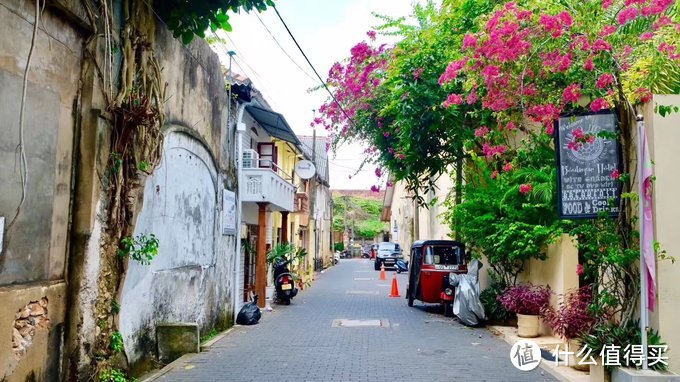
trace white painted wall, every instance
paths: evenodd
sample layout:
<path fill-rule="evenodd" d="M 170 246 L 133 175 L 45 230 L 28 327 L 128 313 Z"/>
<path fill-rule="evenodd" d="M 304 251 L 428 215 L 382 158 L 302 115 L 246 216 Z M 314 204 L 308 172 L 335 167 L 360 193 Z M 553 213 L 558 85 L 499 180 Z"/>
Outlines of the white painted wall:
<path fill-rule="evenodd" d="M 135 235 L 154 233 L 159 241 L 159 253 L 149 266 L 130 261 L 121 296 L 120 330 L 124 338 L 128 359 L 134 362 L 151 349 L 143 344 L 145 332 L 155 342 L 155 322 L 197 322 L 205 329 L 226 316 L 231 308 L 231 297 L 233 272 L 234 236 L 221 236 L 218 201 L 221 197 L 221 188 L 211 155 L 200 142 L 183 133 L 171 132 L 165 138 L 162 165 L 146 180 L 143 207 L 137 221 Z"/>

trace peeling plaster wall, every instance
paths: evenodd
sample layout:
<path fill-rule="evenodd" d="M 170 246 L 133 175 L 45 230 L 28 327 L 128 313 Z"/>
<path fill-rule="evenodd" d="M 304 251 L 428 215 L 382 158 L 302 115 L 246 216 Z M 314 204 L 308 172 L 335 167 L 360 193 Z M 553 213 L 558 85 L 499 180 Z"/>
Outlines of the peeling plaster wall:
<path fill-rule="evenodd" d="M 159 253 L 149 266 L 130 261 L 121 298 L 120 327 L 129 361 L 135 363 L 146 355 L 154 353 L 155 326 L 156 322 L 198 322 L 201 327 L 206 329 L 216 324 L 225 325 L 229 312 L 232 286 L 230 277 L 233 273 L 233 236 L 223 236 L 220 231 L 218 204 L 219 187 L 218 176 L 210 154 L 203 145 L 186 134 L 171 131 L 166 137 L 162 165 L 146 180 L 144 196 L 144 207 L 137 220 L 135 235 L 154 233 L 159 240 Z"/>
<path fill-rule="evenodd" d="M 26 199 L 13 229 L 5 234 L 0 257 L 0 377 L 2 381 L 24 381 L 30 378 L 41 381 L 61 381 L 67 294 L 64 280 L 69 242 L 69 227 L 74 131 L 73 105 L 77 95 L 80 75 L 83 37 L 80 29 L 69 24 L 51 7 L 47 7 L 42 14 L 29 71 L 25 106 L 24 141 L 28 170 L 28 182 Z M 19 171 L 19 156 L 15 153 L 19 142 L 19 118 L 23 78 L 33 31 L 34 1 L 3 0 L 0 9 L 0 217 L 5 217 L 7 225 L 14 216 L 21 197 L 21 177 Z M 15 321 L 17 311 L 45 297 L 49 302 L 45 322 L 31 315 L 22 322 Z M 37 327 L 28 334 L 24 333 L 23 351 L 17 355 L 13 350 L 13 327 L 27 323 Z"/>
<path fill-rule="evenodd" d="M 235 235 L 221 235 L 222 194 L 224 189 L 234 189 L 235 183 L 232 158 L 234 130 L 226 128 L 226 93 L 218 58 L 203 41 L 197 40 L 186 48 L 160 24 L 157 29 L 155 50 L 167 83 L 165 111 L 166 117 L 164 150 L 161 165 L 145 182 L 143 207 L 136 220 L 135 235 L 153 233 L 159 240 L 159 255 L 147 266 L 130 261 L 120 298 L 121 308 L 119 322 L 124 341 L 126 354 L 134 370 L 144 370 L 144 364 L 156 356 L 155 324 L 162 322 L 198 322 L 202 333 L 213 327 L 226 327 L 233 322 L 232 298 L 235 257 Z"/>

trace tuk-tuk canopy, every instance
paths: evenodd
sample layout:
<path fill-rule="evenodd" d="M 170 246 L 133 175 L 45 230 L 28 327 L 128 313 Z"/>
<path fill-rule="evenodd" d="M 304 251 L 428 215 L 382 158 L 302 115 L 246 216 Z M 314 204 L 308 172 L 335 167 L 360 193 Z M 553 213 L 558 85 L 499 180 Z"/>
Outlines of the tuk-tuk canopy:
<path fill-rule="evenodd" d="M 417 248 L 425 246 L 436 245 L 455 246 L 465 248 L 465 244 L 457 241 L 449 240 L 421 240 L 413 242 L 412 247 L 413 248 Z"/>

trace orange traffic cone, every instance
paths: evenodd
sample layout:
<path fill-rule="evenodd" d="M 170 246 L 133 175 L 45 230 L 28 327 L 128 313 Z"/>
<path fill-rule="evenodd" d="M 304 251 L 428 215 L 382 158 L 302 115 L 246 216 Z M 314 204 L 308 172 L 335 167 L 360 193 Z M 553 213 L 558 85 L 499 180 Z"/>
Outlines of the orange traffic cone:
<path fill-rule="evenodd" d="M 381 264 L 380 280 L 386 280 L 386 276 L 384 264 Z"/>
<path fill-rule="evenodd" d="M 398 292 L 398 287 L 396 273 L 394 273 L 394 276 L 392 282 L 392 286 L 391 295 L 390 293 L 389 297 L 400 297 L 399 290 Z"/>

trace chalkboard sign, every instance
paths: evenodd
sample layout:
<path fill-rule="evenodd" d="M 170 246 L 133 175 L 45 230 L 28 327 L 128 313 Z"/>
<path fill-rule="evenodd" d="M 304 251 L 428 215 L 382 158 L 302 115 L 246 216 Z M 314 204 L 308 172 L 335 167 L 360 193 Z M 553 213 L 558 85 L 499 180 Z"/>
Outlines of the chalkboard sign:
<path fill-rule="evenodd" d="M 558 179 L 558 209 L 560 218 L 567 219 L 594 218 L 603 212 L 612 217 L 618 216 L 621 187 L 621 182 L 612 176 L 613 171 L 621 169 L 621 146 L 615 138 L 597 136 L 601 132 L 617 133 L 617 117 L 611 112 L 584 115 L 573 115 L 561 116 L 556 123 L 555 142 L 557 157 Z"/>

